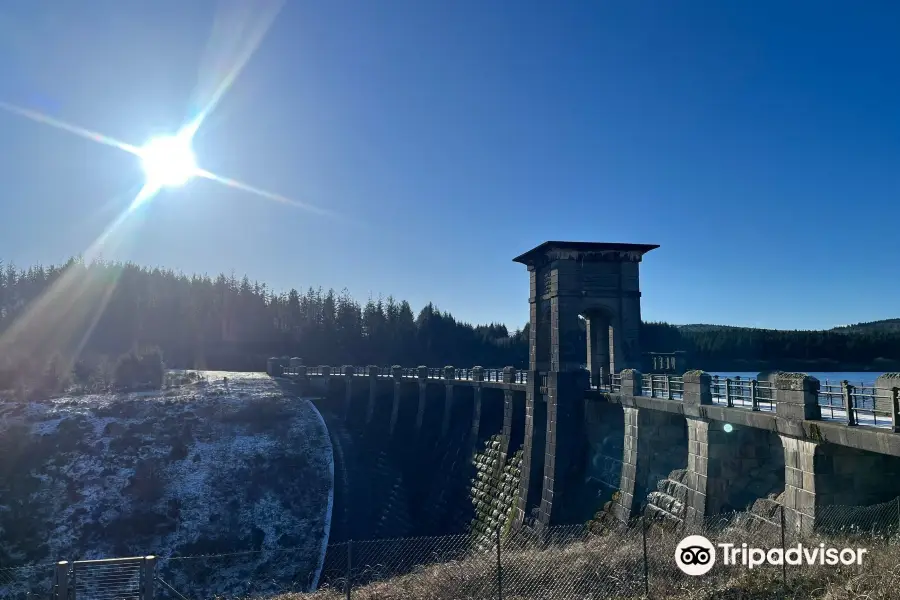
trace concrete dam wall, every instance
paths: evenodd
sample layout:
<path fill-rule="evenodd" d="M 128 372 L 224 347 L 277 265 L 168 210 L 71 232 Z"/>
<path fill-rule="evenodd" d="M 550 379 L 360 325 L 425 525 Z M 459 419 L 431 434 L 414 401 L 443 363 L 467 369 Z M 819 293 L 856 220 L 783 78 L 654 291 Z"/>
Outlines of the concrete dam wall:
<path fill-rule="evenodd" d="M 344 375 L 297 383 L 297 393 L 312 398 L 327 424 L 336 458 L 335 510 L 331 535 L 332 542 L 400 537 L 456 534 L 476 530 L 493 531 L 512 517 L 518 491 L 523 436 L 524 398 L 516 403 L 510 390 L 473 388 L 469 386 L 431 385 L 372 376 Z"/>
<path fill-rule="evenodd" d="M 675 378 L 680 387 L 676 397 L 667 385 L 661 395 L 642 393 L 649 380 L 633 369 L 622 372 L 615 392 L 586 385 L 582 373 L 518 373 L 510 367 L 485 378 L 485 369 L 341 368 L 333 376 L 329 367 L 288 370 L 288 379 L 315 398 L 343 459 L 344 502 L 339 501 L 333 539 L 365 539 L 469 533 L 483 541 L 510 528 L 581 524 L 594 521 L 622 524 L 639 515 L 651 515 L 682 528 L 716 515 L 758 508 L 766 515 L 782 504 L 789 527 L 817 528 L 828 505 L 868 506 L 897 498 L 900 490 L 900 475 L 900 449 L 892 432 L 870 428 L 853 430 L 842 425 L 814 420 L 818 408 L 817 381 L 797 373 L 764 382 L 769 411 L 713 403 L 709 375 L 698 371 Z"/>

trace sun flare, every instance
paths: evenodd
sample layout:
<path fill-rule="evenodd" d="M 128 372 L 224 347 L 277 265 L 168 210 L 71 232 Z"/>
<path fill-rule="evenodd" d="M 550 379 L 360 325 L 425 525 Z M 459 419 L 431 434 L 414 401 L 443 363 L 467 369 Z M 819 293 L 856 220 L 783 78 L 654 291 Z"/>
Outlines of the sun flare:
<path fill-rule="evenodd" d="M 178 187 L 183 185 L 199 172 L 194 153 L 191 147 L 190 138 L 185 135 L 155 137 L 138 151 L 148 183 L 154 186 L 167 187 Z"/>

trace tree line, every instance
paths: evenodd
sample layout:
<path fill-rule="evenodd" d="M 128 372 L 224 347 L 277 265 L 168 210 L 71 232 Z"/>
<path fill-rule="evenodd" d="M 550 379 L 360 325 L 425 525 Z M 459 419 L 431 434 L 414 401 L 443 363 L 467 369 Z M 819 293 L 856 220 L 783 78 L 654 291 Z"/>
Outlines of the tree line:
<path fill-rule="evenodd" d="M 751 328 L 706 326 L 702 327 L 679 327 L 664 323 L 643 323 L 642 341 L 644 348 L 667 352 L 681 350 L 686 351 L 689 367 L 712 371 L 749 371 L 771 369 L 806 371 L 883 371 L 900 370 L 900 332 L 888 322 L 887 326 L 879 327 L 874 324 L 858 328 L 852 327 L 818 331 L 757 329 Z"/>
<path fill-rule="evenodd" d="M 360 303 L 347 293 L 313 287 L 276 292 L 247 277 L 195 275 L 125 263 L 71 259 L 65 265 L 19 269 L 9 264 L 0 269 L 0 389 L 12 388 L 19 381 L 43 380 L 49 368 L 57 381 L 74 371 L 101 388 L 115 382 L 114 370 L 121 354 L 161 351 L 167 368 L 263 371 L 269 355 L 299 356 L 309 364 L 400 365 L 527 365 L 528 341 L 523 330 L 511 332 L 502 324 L 474 325 L 463 322 L 430 303 L 415 313 L 409 303 L 389 296 Z"/>
<path fill-rule="evenodd" d="M 443 365 L 527 368 L 528 355 L 528 325 L 511 332 L 502 324 L 477 325 L 463 322 L 430 303 L 416 313 L 408 302 L 388 296 L 359 302 L 347 293 L 313 287 L 277 292 L 245 276 L 186 274 L 127 263 L 73 259 L 62 265 L 21 269 L 0 263 L 0 390 L 48 378 L 55 387 L 74 377 L 84 385 L 107 386 L 114 384 L 117 365 L 126 373 L 140 372 L 141 357 L 159 352 L 168 368 L 264 371 L 266 358 L 273 355 L 302 357 L 307 364 Z M 690 366 L 710 370 L 773 368 L 817 370 L 838 369 L 895 369 L 900 355 L 900 330 L 874 327 L 826 331 L 783 331 L 725 327 L 680 327 L 665 323 L 644 323 L 641 334 L 644 351 L 686 351 Z"/>

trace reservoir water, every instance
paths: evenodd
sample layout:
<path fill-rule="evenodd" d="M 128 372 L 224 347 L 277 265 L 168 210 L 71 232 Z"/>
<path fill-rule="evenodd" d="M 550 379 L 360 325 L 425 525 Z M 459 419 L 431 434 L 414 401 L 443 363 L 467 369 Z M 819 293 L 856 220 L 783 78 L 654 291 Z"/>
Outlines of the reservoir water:
<path fill-rule="evenodd" d="M 828 383 L 839 383 L 844 380 L 855 385 L 872 385 L 875 381 L 884 372 L 809 372 L 808 375 L 815 377 L 823 384 Z M 743 379 L 754 379 L 758 376 L 758 372 L 710 372 L 710 375 L 714 376 L 735 378 L 739 376 Z"/>

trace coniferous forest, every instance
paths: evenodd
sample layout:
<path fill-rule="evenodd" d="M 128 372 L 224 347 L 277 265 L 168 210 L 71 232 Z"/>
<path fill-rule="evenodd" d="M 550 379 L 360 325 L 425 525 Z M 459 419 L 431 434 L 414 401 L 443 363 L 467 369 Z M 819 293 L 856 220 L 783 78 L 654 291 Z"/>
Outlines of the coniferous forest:
<path fill-rule="evenodd" d="M 266 358 L 273 355 L 299 356 L 308 364 L 442 365 L 526 368 L 528 352 L 528 327 L 511 332 L 502 324 L 477 325 L 461 322 L 431 304 L 416 310 L 405 301 L 388 297 L 359 301 L 342 292 L 311 287 L 304 290 L 275 291 L 246 277 L 193 275 L 129 264 L 71 259 L 66 265 L 20 269 L 10 264 L 0 265 L 0 390 L 49 377 L 52 386 L 68 379 L 85 380 L 107 372 L 99 381 L 107 383 L 125 354 L 127 370 L 140 363 L 141 352 L 161 353 L 168 368 L 264 371 Z M 643 324 L 642 348 L 658 352 L 686 351 L 690 366 L 710 370 L 752 370 L 770 368 L 806 370 L 891 370 L 900 366 L 900 329 L 876 324 L 823 331 L 784 331 L 715 326 L 676 326 L 663 323 Z"/>

